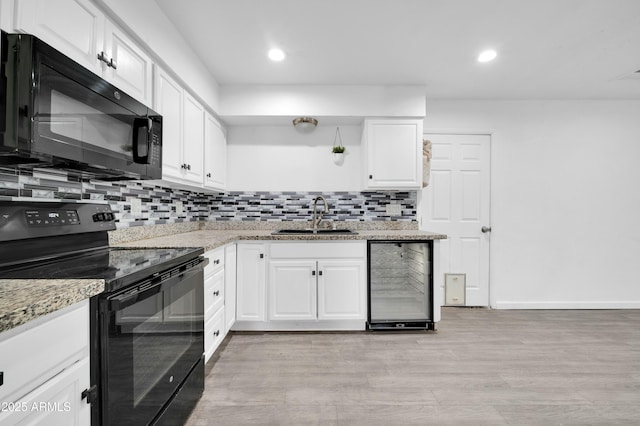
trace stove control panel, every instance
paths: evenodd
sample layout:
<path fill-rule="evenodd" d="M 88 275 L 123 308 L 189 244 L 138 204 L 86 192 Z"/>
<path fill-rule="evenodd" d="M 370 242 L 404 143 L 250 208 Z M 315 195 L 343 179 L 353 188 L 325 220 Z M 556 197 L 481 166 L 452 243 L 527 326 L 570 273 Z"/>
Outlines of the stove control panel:
<path fill-rule="evenodd" d="M 25 211 L 27 224 L 30 226 L 49 226 L 72 225 L 79 225 L 80 221 L 77 210 L 49 209 L 29 209 Z"/>
<path fill-rule="evenodd" d="M 108 204 L 63 202 L 32 202 L 0 201 L 0 242 L 52 236 L 110 231 L 116 229 L 116 217 Z"/>
<path fill-rule="evenodd" d="M 114 214 L 110 212 L 100 212 L 102 213 L 97 213 L 93 215 L 93 221 L 96 222 L 106 222 L 113 221 L 115 218 Z"/>

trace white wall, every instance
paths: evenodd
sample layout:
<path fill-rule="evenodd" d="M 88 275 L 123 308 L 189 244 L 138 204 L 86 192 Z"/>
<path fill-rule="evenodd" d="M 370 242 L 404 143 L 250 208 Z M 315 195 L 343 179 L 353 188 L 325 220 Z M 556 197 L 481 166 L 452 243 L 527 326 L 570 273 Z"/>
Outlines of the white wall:
<path fill-rule="evenodd" d="M 357 191 L 362 189 L 360 136 L 362 126 L 352 125 L 340 126 L 340 131 L 346 151 L 344 164 L 340 167 L 332 162 L 331 151 L 335 136 L 336 126 L 320 124 L 311 134 L 301 134 L 291 126 L 229 126 L 227 135 L 228 145 L 228 189 L 232 191 Z"/>
<path fill-rule="evenodd" d="M 640 308 L 640 276 L 638 266 L 640 249 L 640 101 L 434 101 L 427 101 L 427 116 L 424 127 L 425 132 L 447 130 L 492 132 L 491 269 L 491 301 L 493 308 Z"/>
<path fill-rule="evenodd" d="M 231 119 L 235 117 L 260 116 L 264 117 L 283 116 L 300 116 L 309 115 L 317 118 L 325 116 L 334 117 L 425 117 L 425 86 L 285 86 L 277 85 L 265 86 L 248 86 L 224 86 L 220 88 L 221 105 L 220 114 L 225 119 Z"/>

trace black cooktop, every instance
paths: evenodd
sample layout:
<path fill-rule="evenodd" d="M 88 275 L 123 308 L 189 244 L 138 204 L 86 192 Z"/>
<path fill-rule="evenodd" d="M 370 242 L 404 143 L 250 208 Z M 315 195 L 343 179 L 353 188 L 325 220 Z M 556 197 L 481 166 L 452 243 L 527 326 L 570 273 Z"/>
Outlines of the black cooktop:
<path fill-rule="evenodd" d="M 113 291 L 131 284 L 135 282 L 194 259 L 203 252 L 203 248 L 161 248 L 157 249 L 112 247 L 96 249 L 87 252 L 59 256 L 11 266 L 0 270 L 0 278 L 43 279 L 104 279 L 106 284 L 106 291 Z"/>
<path fill-rule="evenodd" d="M 153 278 L 160 273 L 191 262 L 205 251 L 201 248 L 135 248 L 109 247 L 108 231 L 115 230 L 116 217 L 108 204 L 56 202 L 24 202 L 0 201 L 0 278 L 45 279 L 104 279 L 106 292 L 112 292 L 135 283 Z"/>

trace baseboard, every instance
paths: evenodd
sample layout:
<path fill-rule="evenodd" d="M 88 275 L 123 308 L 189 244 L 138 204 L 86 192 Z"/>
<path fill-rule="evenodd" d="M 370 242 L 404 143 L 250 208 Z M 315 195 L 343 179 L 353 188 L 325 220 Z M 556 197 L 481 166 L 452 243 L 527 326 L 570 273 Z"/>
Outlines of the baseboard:
<path fill-rule="evenodd" d="M 525 302 L 499 301 L 494 303 L 491 308 L 498 309 L 640 309 L 640 301 L 586 301 L 540 302 Z"/>

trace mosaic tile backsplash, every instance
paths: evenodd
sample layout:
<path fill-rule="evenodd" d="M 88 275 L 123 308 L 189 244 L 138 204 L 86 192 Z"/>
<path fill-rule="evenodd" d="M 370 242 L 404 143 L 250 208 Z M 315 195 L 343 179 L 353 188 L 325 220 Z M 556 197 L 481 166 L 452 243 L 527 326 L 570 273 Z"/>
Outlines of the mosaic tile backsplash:
<path fill-rule="evenodd" d="M 125 181 L 107 182 L 79 179 L 57 174 L 48 170 L 20 171 L 0 168 L 0 200 L 47 200 L 108 202 L 115 213 L 118 228 L 137 226 L 205 221 L 214 222 L 251 222 L 310 221 L 313 214 L 313 200 L 319 195 L 324 195 L 329 205 L 329 213 L 323 214 L 323 221 L 369 222 L 376 221 L 416 222 L 416 192 L 377 191 L 373 192 L 230 192 L 209 194 L 171 188 L 144 181 Z M 141 214 L 132 214 L 132 206 L 138 198 L 141 202 Z M 387 213 L 387 205 L 398 205 L 392 215 Z M 323 209 L 321 201 L 318 209 Z"/>

